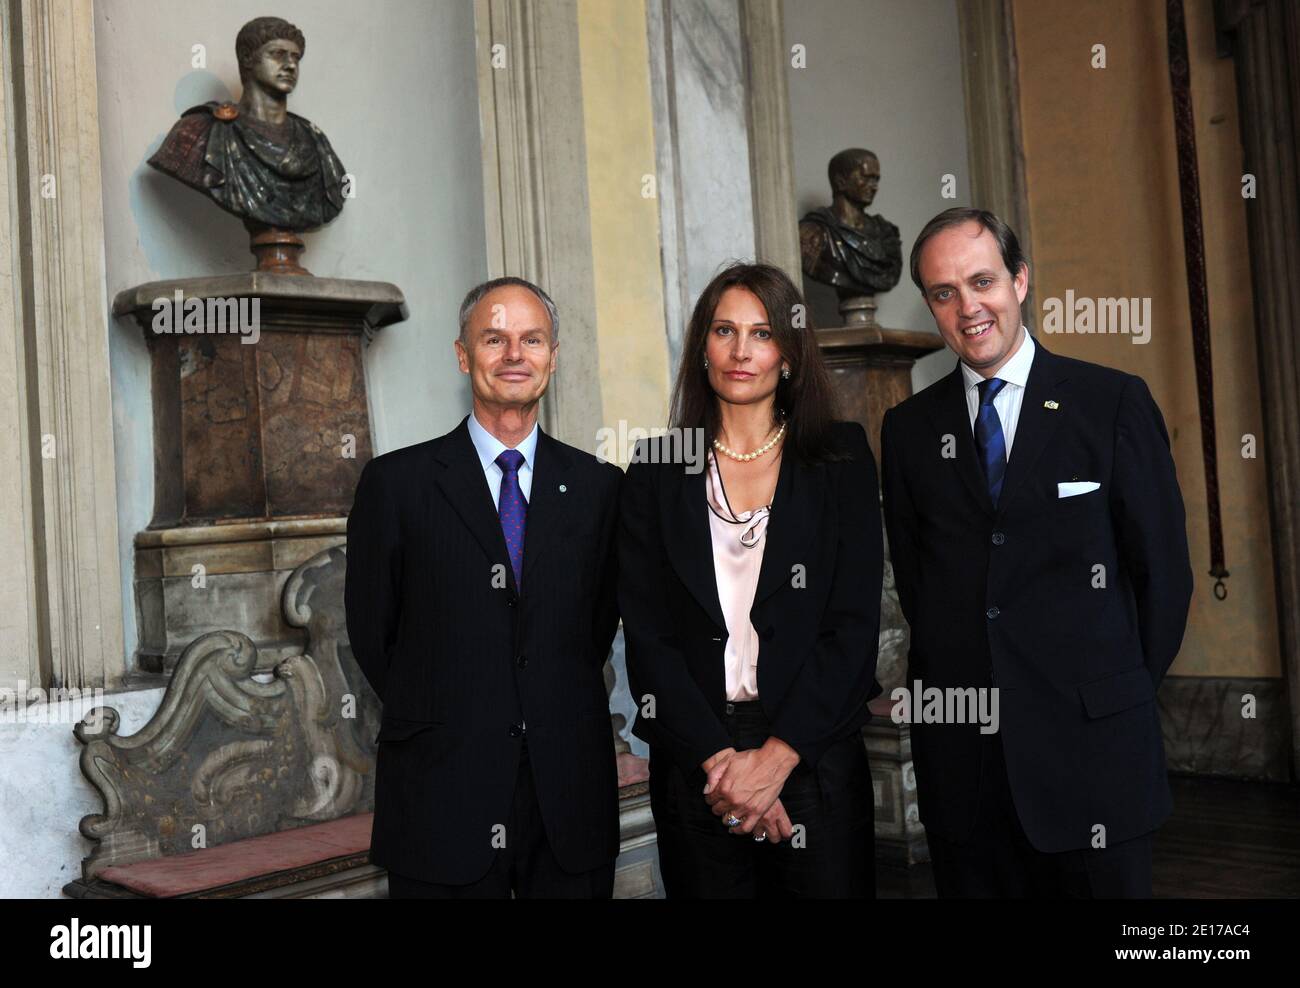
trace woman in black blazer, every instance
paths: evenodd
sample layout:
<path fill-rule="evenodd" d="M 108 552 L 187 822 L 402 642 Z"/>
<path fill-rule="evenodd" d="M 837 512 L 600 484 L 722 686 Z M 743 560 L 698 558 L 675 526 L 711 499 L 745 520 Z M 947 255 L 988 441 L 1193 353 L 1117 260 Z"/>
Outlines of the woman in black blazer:
<path fill-rule="evenodd" d="M 640 444 L 627 473 L 620 510 L 619 601 L 625 632 L 629 678 L 639 709 L 633 731 L 650 745 L 650 792 L 665 890 L 669 897 L 874 896 L 873 790 L 860 729 L 869 718 L 867 702 L 881 691 L 875 680 L 883 554 L 876 467 L 861 425 L 833 420 L 830 381 L 798 291 L 783 271 L 764 264 L 735 264 L 721 272 L 702 293 L 692 315 L 673 394 L 673 430 L 701 430 L 704 443 L 681 442 L 682 431 Z M 707 448 L 705 461 L 682 454 Z"/>

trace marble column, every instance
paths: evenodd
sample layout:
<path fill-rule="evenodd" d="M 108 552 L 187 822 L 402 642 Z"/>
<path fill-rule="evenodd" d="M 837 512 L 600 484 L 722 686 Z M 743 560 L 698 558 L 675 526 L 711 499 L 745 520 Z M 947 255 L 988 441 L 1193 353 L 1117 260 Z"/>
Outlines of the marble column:
<path fill-rule="evenodd" d="M 647 26 L 651 59 L 651 86 L 655 134 L 657 187 L 663 244 L 664 290 L 670 366 L 675 372 L 692 306 L 718 269 L 727 261 L 754 258 L 756 251 L 753 190 L 750 181 L 750 148 L 741 13 L 738 0 L 647 0 Z"/>
<path fill-rule="evenodd" d="M 107 318 L 103 303 L 106 291 L 92 0 L 14 0 L 0 8 L 0 131 L 0 261 L 0 413 L 7 425 L 0 449 L 6 463 L 0 493 L 6 507 L 0 525 L 0 550 L 6 563 L 0 587 L 0 689 L 20 686 L 115 689 L 125 676 Z"/>

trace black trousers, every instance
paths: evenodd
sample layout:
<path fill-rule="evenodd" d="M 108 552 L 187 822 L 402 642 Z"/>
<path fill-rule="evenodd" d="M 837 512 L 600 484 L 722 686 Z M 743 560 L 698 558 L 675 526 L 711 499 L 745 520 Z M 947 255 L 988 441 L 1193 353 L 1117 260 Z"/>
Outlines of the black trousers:
<path fill-rule="evenodd" d="M 942 898 L 1147 898 L 1152 895 L 1151 858 L 1151 833 L 1101 848 L 1091 848 L 1059 852 L 1042 852 L 1033 847 L 1023 830 L 1011 794 L 1000 735 L 982 735 L 981 774 L 976 820 L 969 842 L 960 845 L 932 833 L 927 835 L 937 894 Z"/>
<path fill-rule="evenodd" d="M 389 898 L 424 898 L 479 899 L 514 898 L 612 898 L 615 863 L 588 872 L 572 873 L 565 871 L 556 860 L 548 843 L 537 799 L 525 738 L 522 748 L 516 786 L 506 828 L 506 846 L 497 850 L 493 863 L 482 879 L 465 885 L 448 885 L 433 883 L 389 872 Z"/>
<path fill-rule="evenodd" d="M 649 786 L 662 876 L 667 898 L 875 898 L 874 793 L 865 748 L 859 731 L 828 748 L 814 772 L 801 761 L 787 780 L 779 798 L 796 829 L 796 841 L 756 842 L 751 835 L 730 831 L 711 810 L 702 792 L 706 777 L 698 767 L 686 775 L 665 752 L 651 749 Z M 727 704 L 726 726 L 736 750 L 759 748 L 769 737 L 769 725 L 758 701 Z"/>

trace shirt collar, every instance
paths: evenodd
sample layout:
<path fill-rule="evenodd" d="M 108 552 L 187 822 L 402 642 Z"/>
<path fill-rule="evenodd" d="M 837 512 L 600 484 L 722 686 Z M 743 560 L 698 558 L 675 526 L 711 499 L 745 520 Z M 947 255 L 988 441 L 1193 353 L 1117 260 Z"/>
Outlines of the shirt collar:
<path fill-rule="evenodd" d="M 1014 355 L 998 372 L 996 377 L 1010 384 L 1016 385 L 1022 388 L 1026 386 L 1036 347 L 1026 327 L 1022 325 L 1021 330 L 1024 335 L 1024 340 Z M 977 372 L 968 367 L 964 362 L 959 362 L 966 392 L 976 387 L 985 378 Z"/>
<path fill-rule="evenodd" d="M 468 418 L 468 431 L 484 469 L 494 464 L 501 452 L 509 448 L 479 423 L 472 411 Z M 539 431 L 537 421 L 527 436 L 515 448 L 525 457 L 522 466 L 532 469 L 534 463 Z"/>

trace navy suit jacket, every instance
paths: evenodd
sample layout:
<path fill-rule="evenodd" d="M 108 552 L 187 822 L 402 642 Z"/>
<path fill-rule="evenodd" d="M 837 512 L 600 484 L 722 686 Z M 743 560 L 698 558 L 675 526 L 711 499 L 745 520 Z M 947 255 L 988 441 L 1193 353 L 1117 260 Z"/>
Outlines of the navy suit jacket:
<path fill-rule="evenodd" d="M 1162 416 L 1143 381 L 1132 374 L 1052 354 L 1038 340 L 998 506 L 992 506 L 975 448 L 960 368 L 886 413 L 882 427 L 882 473 L 886 522 L 897 587 L 912 632 L 907 686 L 919 678 L 925 688 L 998 687 L 1001 738 L 1012 795 L 1025 832 L 1037 850 L 1052 852 L 1090 847 L 1100 825 L 1108 845 L 1154 830 L 1172 811 L 1155 691 L 1180 648 L 1193 589 L 1183 504 Z M 977 724 L 914 724 L 912 734 L 920 813 L 926 828 L 958 844 L 968 840 L 979 796 L 981 741 Z M 1059 482 L 1098 481 L 1091 493 L 1059 498 Z"/>
<path fill-rule="evenodd" d="M 383 703 L 377 766 L 371 860 L 400 874 L 433 883 L 462 884 L 480 879 L 492 865 L 497 828 L 506 824 L 518 774 L 522 724 L 546 835 L 559 864 L 576 873 L 607 865 L 618 855 L 617 782 L 607 697 L 601 673 L 618 624 L 614 532 L 622 471 L 539 431 L 526 528 L 521 588 L 516 587 L 496 507 L 464 420 L 448 435 L 374 458 L 363 470 L 348 523 L 347 624 L 354 656 Z"/>

